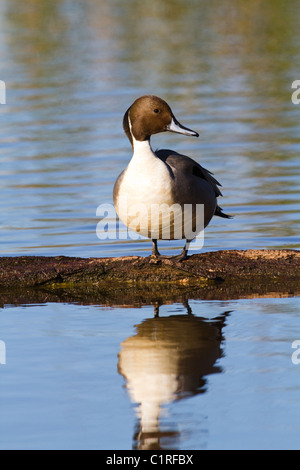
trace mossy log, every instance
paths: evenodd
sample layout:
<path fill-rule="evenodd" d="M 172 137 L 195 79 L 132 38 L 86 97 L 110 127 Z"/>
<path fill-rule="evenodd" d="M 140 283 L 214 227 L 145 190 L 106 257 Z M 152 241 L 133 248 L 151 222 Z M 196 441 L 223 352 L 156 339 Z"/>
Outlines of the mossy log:
<path fill-rule="evenodd" d="M 160 303 L 182 301 L 189 298 L 198 299 L 225 299 L 272 295 L 296 295 L 300 293 L 300 251 L 292 250 L 227 250 L 192 255 L 184 262 L 176 262 L 169 259 L 157 259 L 150 257 L 92 258 L 27 256 L 23 257 L 0 257 L 0 304 L 57 301 L 77 302 L 87 304 L 95 303 L 109 305 L 139 305 L 156 302 Z"/>

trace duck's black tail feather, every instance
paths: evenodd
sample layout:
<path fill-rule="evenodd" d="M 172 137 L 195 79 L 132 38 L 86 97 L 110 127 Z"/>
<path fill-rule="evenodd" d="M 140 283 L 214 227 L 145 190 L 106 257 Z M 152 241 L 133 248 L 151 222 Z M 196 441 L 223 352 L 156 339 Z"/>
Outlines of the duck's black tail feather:
<path fill-rule="evenodd" d="M 226 214 L 222 212 L 222 208 L 221 207 L 217 205 L 214 215 L 224 218 L 231 219 L 233 218 L 233 216 Z"/>

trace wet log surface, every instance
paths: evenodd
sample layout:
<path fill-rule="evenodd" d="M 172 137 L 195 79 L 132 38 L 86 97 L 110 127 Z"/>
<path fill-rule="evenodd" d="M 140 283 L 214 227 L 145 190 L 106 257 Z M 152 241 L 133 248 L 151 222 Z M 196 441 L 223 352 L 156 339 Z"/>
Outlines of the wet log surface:
<path fill-rule="evenodd" d="M 0 257 L 0 305 L 9 303 L 62 302 L 75 302 L 84 304 L 119 305 L 140 305 L 157 303 L 182 302 L 188 299 L 230 299 L 247 297 L 295 295 L 300 294 L 300 251 L 292 250 L 227 250 L 193 255 L 181 263 L 167 259 L 159 260 L 148 257 L 92 258 L 25 256 L 27 257 Z"/>

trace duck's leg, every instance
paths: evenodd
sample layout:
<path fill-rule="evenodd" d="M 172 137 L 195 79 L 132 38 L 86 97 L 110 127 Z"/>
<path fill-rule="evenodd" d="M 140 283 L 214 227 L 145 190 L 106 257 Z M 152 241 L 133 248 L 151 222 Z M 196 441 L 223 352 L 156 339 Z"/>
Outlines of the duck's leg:
<path fill-rule="evenodd" d="M 156 239 L 152 239 L 152 256 L 158 257 L 162 257 L 161 256 L 158 250 L 157 245 L 157 241 Z"/>
<path fill-rule="evenodd" d="M 173 259 L 175 261 L 179 261 L 179 262 L 184 260 L 188 258 L 187 257 L 189 247 L 191 240 L 186 240 L 186 242 L 182 251 L 179 255 L 170 257 L 170 259 Z"/>
<path fill-rule="evenodd" d="M 182 251 L 179 255 L 172 256 L 168 256 L 160 255 L 160 254 L 157 247 L 157 240 L 152 239 L 152 256 L 154 256 L 158 258 L 174 260 L 175 261 L 179 261 L 179 262 L 184 260 L 187 259 L 187 255 L 189 247 L 191 240 L 186 240 L 185 246 L 184 247 Z"/>

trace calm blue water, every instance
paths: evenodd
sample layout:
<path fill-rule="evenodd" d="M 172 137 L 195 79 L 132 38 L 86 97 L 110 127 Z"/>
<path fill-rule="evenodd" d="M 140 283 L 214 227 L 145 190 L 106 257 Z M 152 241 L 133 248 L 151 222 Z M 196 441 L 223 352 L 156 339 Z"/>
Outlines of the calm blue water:
<path fill-rule="evenodd" d="M 300 384 L 300 365 L 292 364 L 292 341 L 300 339 L 299 298 L 274 298 L 227 301 L 189 301 L 194 316 L 189 317 L 181 304 L 161 306 L 159 318 L 154 318 L 154 308 L 150 306 L 139 309 L 110 309 L 99 306 L 90 307 L 64 304 L 29 305 L 16 307 L 6 306 L 0 313 L 0 337 L 6 343 L 6 365 L 0 365 L 0 392 L 1 400 L 0 449 L 113 449 L 150 448 L 153 443 L 163 449 L 286 449 L 299 448 L 300 414 L 299 402 Z M 136 436 L 142 421 L 145 436 Z"/>
<path fill-rule="evenodd" d="M 127 1 L 91 0 L 1 0 L 0 5 L 0 79 L 6 83 L 6 105 L 0 105 L 0 255 L 58 255 L 91 257 L 151 254 L 149 240 L 98 240 L 96 233 L 98 205 L 112 203 L 112 184 L 131 158 L 131 147 L 122 129 L 123 114 L 136 97 L 150 92 L 168 100 L 178 120 L 201 134 L 198 140 L 168 133 L 153 137 L 153 147 L 168 147 L 191 156 L 214 173 L 223 186 L 222 208 L 235 216 L 233 220 L 214 219 L 206 231 L 204 250 L 266 248 L 300 248 L 300 132 L 300 106 L 291 103 L 291 83 L 299 78 L 299 6 L 297 2 L 256 1 L 253 5 L 235 0 L 226 5 L 216 0 Z M 5 364 L 0 365 L 0 448 L 80 448 L 123 449 L 157 447 L 178 449 L 249 448 L 299 448 L 299 367 L 291 362 L 292 342 L 300 338 L 299 325 L 300 305 L 298 297 L 273 298 L 269 297 L 219 302 L 189 301 L 195 317 L 188 317 L 182 305 L 165 305 L 160 309 L 163 320 L 153 319 L 154 307 L 128 308 L 55 304 L 5 306 L 0 311 L 0 363 L 6 346 Z M 160 245 L 165 254 L 174 254 L 178 243 Z M 156 391 L 149 400 L 147 390 Z"/>
<path fill-rule="evenodd" d="M 291 104 L 292 82 L 298 78 L 298 8 L 285 5 L 284 10 L 269 0 L 264 8 L 259 1 L 250 16 L 246 5 L 234 2 L 236 10 L 215 8 L 211 2 L 190 1 L 190 8 L 181 0 L 173 0 L 165 4 L 158 1 L 131 2 L 34 0 L 25 3 L 20 0 L 3 0 L 0 9 L 0 78 L 7 83 L 7 104 L 0 106 L 1 255 L 31 254 L 89 256 L 109 256 L 133 254 L 148 255 L 152 246 L 148 241 L 117 240 L 101 241 L 96 237 L 97 208 L 100 204 L 112 203 L 112 188 L 115 180 L 131 159 L 131 146 L 122 129 L 123 115 L 134 99 L 146 93 L 156 94 L 167 99 L 179 121 L 201 133 L 199 139 L 166 133 L 153 137 L 153 148 L 168 146 L 191 156 L 213 172 L 223 186 L 224 198 L 219 202 L 235 218 L 230 221 L 215 219 L 206 231 L 204 249 L 300 248 L 299 192 L 300 171 L 299 160 L 300 144 L 299 131 L 300 105 Z M 167 253 L 173 253 L 175 248 L 166 242 L 163 247 Z"/>

